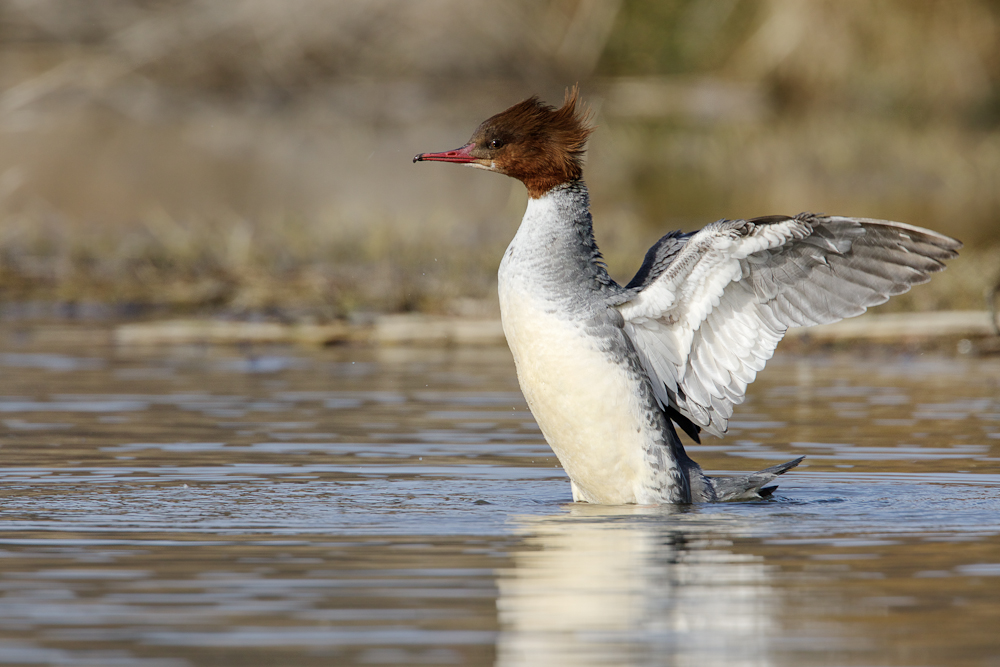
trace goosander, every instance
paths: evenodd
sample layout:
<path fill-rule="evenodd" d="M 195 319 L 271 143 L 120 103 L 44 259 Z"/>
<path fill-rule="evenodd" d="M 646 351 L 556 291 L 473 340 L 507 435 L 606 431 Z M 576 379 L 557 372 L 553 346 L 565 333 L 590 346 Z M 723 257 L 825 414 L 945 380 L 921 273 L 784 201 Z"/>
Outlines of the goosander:
<path fill-rule="evenodd" d="M 943 260 L 956 257 L 960 242 L 932 231 L 897 222 L 805 213 L 713 222 L 695 233 L 668 232 L 651 247 L 635 277 L 623 287 L 610 278 L 593 235 L 588 190 L 582 178 L 582 160 L 591 128 L 589 111 L 581 107 L 575 86 L 558 109 L 532 97 L 484 121 L 461 149 L 416 155 L 413 160 L 458 163 L 511 176 L 525 184 L 529 198 L 523 219 L 499 266 L 498 286 L 502 323 L 525 399 L 544 436 L 570 478 L 573 501 L 602 504 L 666 504 L 755 499 L 772 495 L 774 478 L 796 466 L 804 456 L 744 477 L 708 477 L 684 450 L 674 423 L 697 442 L 701 431 L 722 437 L 738 404 L 788 328 L 828 323 L 859 314 L 943 270 Z"/>

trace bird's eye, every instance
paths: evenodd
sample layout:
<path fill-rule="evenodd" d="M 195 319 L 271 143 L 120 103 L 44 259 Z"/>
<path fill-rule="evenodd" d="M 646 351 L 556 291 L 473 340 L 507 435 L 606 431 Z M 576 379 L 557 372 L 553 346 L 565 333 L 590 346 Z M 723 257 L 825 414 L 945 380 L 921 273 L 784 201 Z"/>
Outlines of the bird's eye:
<path fill-rule="evenodd" d="M 490 142 L 489 147 L 493 149 L 498 149 L 504 147 L 504 142 L 500 139 L 494 139 Z"/>

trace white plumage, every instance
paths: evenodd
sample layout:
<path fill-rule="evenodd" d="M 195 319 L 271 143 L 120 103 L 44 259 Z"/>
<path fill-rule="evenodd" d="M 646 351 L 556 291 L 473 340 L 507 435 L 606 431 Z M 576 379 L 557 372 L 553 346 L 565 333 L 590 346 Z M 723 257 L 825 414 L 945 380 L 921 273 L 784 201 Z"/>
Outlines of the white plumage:
<path fill-rule="evenodd" d="M 962 244 L 939 234 L 901 223 L 806 214 L 712 223 L 696 234 L 667 234 L 651 248 L 635 278 L 623 288 L 609 277 L 594 239 L 587 188 L 582 179 L 582 156 L 591 128 L 573 90 L 559 110 L 530 98 L 483 122 L 461 149 L 417 155 L 414 160 L 460 163 L 503 173 L 523 181 L 530 197 L 524 218 L 500 265 L 499 277 L 500 314 L 524 395 L 543 434 L 571 478 L 574 500 L 602 503 L 674 503 L 761 498 L 773 492 L 772 480 L 799 464 L 801 457 L 743 477 L 710 479 L 686 453 L 672 423 L 697 440 L 701 430 L 721 436 L 735 409 L 789 327 L 824 323 L 855 315 L 941 270 Z"/>
<path fill-rule="evenodd" d="M 624 330 L 632 341 L 663 405 L 672 407 L 705 431 L 720 437 L 726 430 L 735 405 L 743 401 L 746 388 L 756 377 L 789 327 L 828 323 L 857 314 L 929 278 L 929 273 L 944 268 L 940 261 L 951 257 L 959 244 L 949 237 L 901 223 L 855 218 L 802 215 L 791 218 L 774 217 L 755 221 L 718 221 L 693 234 L 660 273 L 637 288 L 633 296 L 616 306 L 625 320 Z"/>

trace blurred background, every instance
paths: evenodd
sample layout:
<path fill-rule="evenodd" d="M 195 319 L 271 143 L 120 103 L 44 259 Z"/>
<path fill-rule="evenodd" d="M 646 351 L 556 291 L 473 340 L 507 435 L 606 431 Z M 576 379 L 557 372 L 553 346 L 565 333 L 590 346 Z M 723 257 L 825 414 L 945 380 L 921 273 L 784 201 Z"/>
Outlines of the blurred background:
<path fill-rule="evenodd" d="M 380 312 L 416 311 L 488 316 L 495 312 L 495 268 L 520 219 L 527 196 L 518 181 L 450 165 L 410 163 L 414 153 L 460 147 L 481 120 L 534 93 L 558 104 L 566 87 L 578 82 L 597 119 L 585 173 L 591 189 L 597 236 L 615 277 L 627 282 L 653 240 L 672 228 L 694 229 L 716 219 L 809 211 L 895 219 L 961 237 L 967 247 L 946 272 L 883 309 L 980 308 L 1000 269 L 1000 3 L 988 0 L 712 0 L 366 0 L 2 0 L 0 13 L 0 315 L 33 310 L 120 315 L 205 312 L 319 322 Z"/>

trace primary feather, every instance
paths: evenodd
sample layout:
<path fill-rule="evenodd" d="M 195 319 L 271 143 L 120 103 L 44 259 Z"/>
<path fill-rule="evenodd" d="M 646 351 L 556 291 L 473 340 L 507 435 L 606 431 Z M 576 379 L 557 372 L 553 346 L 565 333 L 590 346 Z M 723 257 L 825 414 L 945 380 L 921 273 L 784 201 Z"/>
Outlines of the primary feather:
<path fill-rule="evenodd" d="M 625 320 L 624 330 L 635 346 L 661 404 L 684 420 L 718 437 L 726 431 L 735 406 L 743 401 L 747 385 L 753 381 L 788 328 L 830 323 L 863 313 L 866 309 L 927 280 L 931 274 L 944 268 L 943 261 L 955 257 L 960 242 L 934 232 L 898 222 L 803 213 L 794 217 L 776 216 L 746 220 L 720 220 L 691 235 L 667 234 L 651 248 L 637 274 L 614 304 Z"/>

